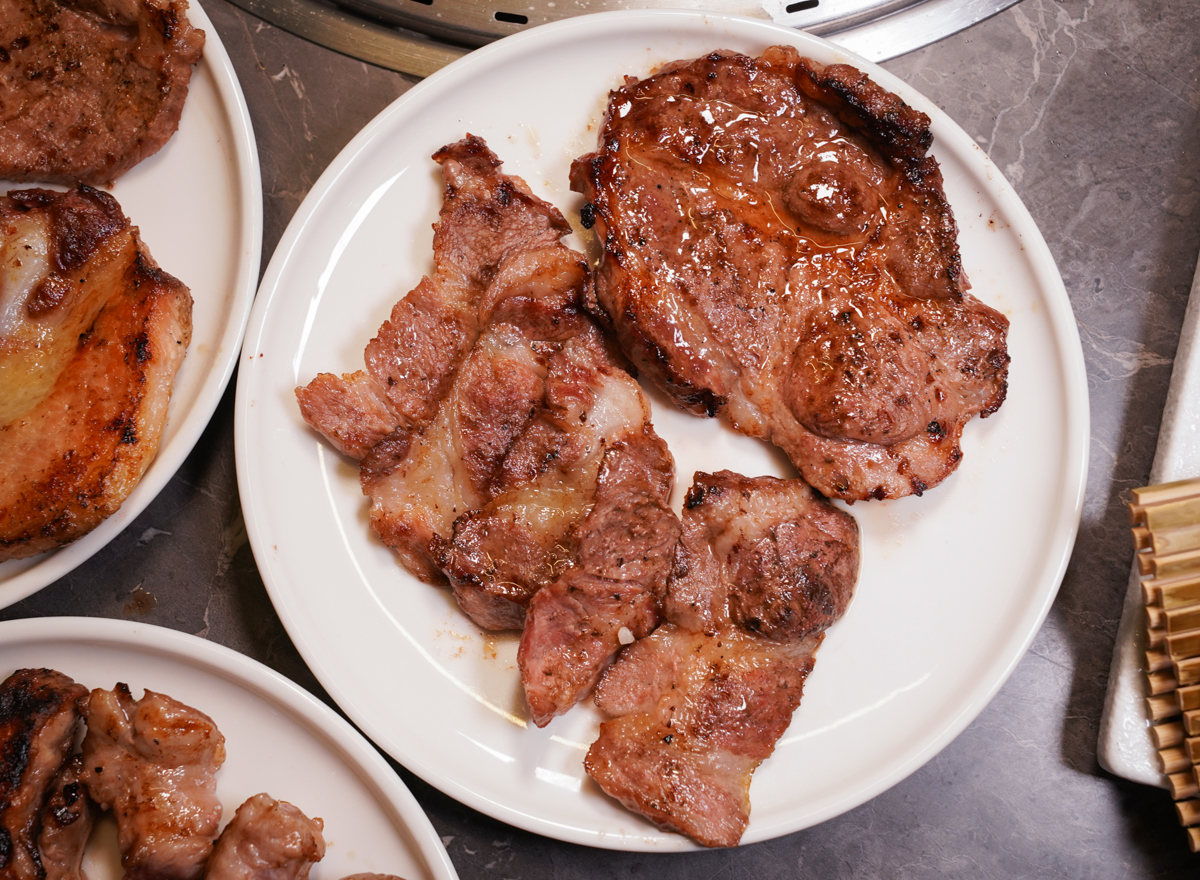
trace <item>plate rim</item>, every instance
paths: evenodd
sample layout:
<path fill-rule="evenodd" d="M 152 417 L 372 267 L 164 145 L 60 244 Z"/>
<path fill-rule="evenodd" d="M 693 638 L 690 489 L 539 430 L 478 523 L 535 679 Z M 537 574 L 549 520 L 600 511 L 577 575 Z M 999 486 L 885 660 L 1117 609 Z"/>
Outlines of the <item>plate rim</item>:
<path fill-rule="evenodd" d="M 198 0 L 193 0 L 187 8 L 190 21 L 205 32 L 204 52 L 193 75 L 205 64 L 212 76 L 219 102 L 225 107 L 232 137 L 232 165 L 238 179 L 236 189 L 242 209 L 242 229 L 229 319 L 214 344 L 226 353 L 215 358 L 213 367 L 199 385 L 194 403 L 180 422 L 172 423 L 175 434 L 169 446 L 161 445 L 144 474 L 118 509 L 91 531 L 71 543 L 30 558 L 0 562 L 0 576 L 7 562 L 28 566 L 8 579 L 0 580 L 0 610 L 17 603 L 72 572 L 114 540 L 154 501 L 193 451 L 221 401 L 237 364 L 258 285 L 263 239 L 263 215 L 261 170 L 250 114 L 237 74 L 216 28 Z M 168 409 L 169 423 L 173 413 Z"/>
<path fill-rule="evenodd" d="M 457 873 L 441 840 L 419 802 L 375 746 L 347 720 L 303 687 L 265 664 L 222 644 L 159 625 L 120 619 L 67 616 L 0 621 L 0 648 L 29 643 L 44 645 L 56 642 L 78 644 L 96 643 L 148 656 L 165 655 L 203 673 L 237 685 L 268 704 L 285 710 L 293 720 L 338 749 L 340 759 L 355 769 L 385 798 L 403 821 L 432 874 L 446 880 L 457 880 Z"/>
<path fill-rule="evenodd" d="M 924 765 L 961 733 L 993 699 L 1031 647 L 1056 597 L 1072 554 L 1082 514 L 1090 452 L 1090 412 L 1083 350 L 1070 301 L 1050 250 L 1028 210 L 995 164 L 952 118 L 914 88 L 876 64 L 828 40 L 758 19 L 680 9 L 656 9 L 596 13 L 542 25 L 487 45 L 435 73 L 393 101 L 352 138 L 316 182 L 292 218 L 266 270 L 248 328 L 244 354 L 251 365 L 239 372 L 235 418 L 235 448 L 240 496 L 250 542 L 275 608 L 303 658 L 333 698 L 373 740 L 381 741 L 378 727 L 339 699 L 343 691 L 324 669 L 319 655 L 286 606 L 276 599 L 287 589 L 276 581 L 269 550 L 259 535 L 253 506 L 256 495 L 246 468 L 252 389 L 261 339 L 282 272 L 320 206 L 359 155 L 407 104 L 467 69 L 486 64 L 562 33 L 639 20 L 702 21 L 742 29 L 737 39 L 750 39 L 750 34 L 799 46 L 808 42 L 838 53 L 879 83 L 931 117 L 935 131 L 934 152 L 955 152 L 1008 217 L 1020 222 L 1021 241 L 1047 307 L 1047 326 L 1058 347 L 1066 401 L 1063 447 L 1067 464 L 1060 485 L 1054 533 L 1040 567 L 1041 601 L 1027 607 L 1018 626 L 1002 640 L 1006 650 L 986 666 L 988 687 L 974 690 L 959 712 L 907 759 L 870 784 L 853 789 L 826 810 L 795 826 L 781 821 L 751 834 L 751 825 L 741 845 L 779 837 L 831 819 L 886 791 Z M 498 820 L 547 837 L 603 849 L 654 852 L 700 848 L 689 841 L 657 840 L 648 835 L 617 837 L 600 831 L 582 835 L 500 804 L 394 750 L 380 746 L 411 771 L 455 799 Z"/>

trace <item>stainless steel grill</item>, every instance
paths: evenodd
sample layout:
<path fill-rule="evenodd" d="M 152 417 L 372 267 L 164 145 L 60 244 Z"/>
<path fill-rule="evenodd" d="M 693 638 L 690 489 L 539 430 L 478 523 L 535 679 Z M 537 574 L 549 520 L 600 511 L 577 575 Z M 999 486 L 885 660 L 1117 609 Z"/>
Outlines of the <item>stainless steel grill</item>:
<path fill-rule="evenodd" d="M 871 60 L 882 61 L 924 46 L 976 23 L 1018 2 L 1014 0 L 341 0 L 337 6 L 318 0 L 231 0 L 243 8 L 281 28 L 345 54 L 410 75 L 425 76 L 482 44 L 537 25 L 586 13 L 651 7 L 700 9 L 768 19 L 826 37 Z"/>

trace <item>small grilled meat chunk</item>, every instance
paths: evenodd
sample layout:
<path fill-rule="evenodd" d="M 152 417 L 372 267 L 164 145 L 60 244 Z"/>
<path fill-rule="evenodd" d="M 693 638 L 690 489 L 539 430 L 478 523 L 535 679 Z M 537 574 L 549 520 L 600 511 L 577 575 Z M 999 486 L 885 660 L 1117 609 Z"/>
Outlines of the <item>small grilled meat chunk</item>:
<path fill-rule="evenodd" d="M 118 843 L 126 880 L 199 880 L 217 837 L 222 808 L 216 793 L 216 773 L 225 760 L 224 738 L 210 717 L 169 697 L 147 690 L 141 700 L 134 701 L 127 685 L 119 682 L 113 690 L 94 689 L 86 700 L 85 717 L 87 729 L 82 748 L 83 780 L 91 796 L 102 809 L 113 809 L 118 825 Z"/>
<path fill-rule="evenodd" d="M 193 66 L 201 57 L 205 35 L 187 21 L 187 0 L 0 0 L 0 179 L 105 186 L 162 147 L 177 130 Z"/>
<path fill-rule="evenodd" d="M 112 196 L 82 186 L 64 193 L 38 189 L 15 191 L 0 199 L 0 560 L 30 556 L 56 548 L 91 531 L 121 506 L 157 453 L 175 378 L 190 340 L 192 300 L 188 288 L 157 266 Z"/>
<path fill-rule="evenodd" d="M 598 150 L 572 165 L 571 186 L 589 199 L 583 215 L 603 246 L 590 305 L 611 326 L 632 361 L 684 410 L 723 418 L 737 431 L 773 442 L 785 451 L 807 481 L 827 496 L 853 501 L 921 494 L 947 477 L 961 460 L 960 435 L 971 416 L 993 414 L 1004 401 L 1007 385 L 1007 319 L 969 294 L 957 242 L 957 228 L 931 147 L 930 120 L 848 65 L 820 66 L 788 47 L 772 47 L 757 59 L 725 51 L 674 64 L 611 92 Z"/>
<path fill-rule="evenodd" d="M 82 771 L 82 755 L 76 752 L 65 764 L 55 780 L 41 817 L 41 829 L 38 839 L 38 844 L 45 880 L 86 880 L 81 864 L 98 809 L 80 779 Z"/>
<path fill-rule="evenodd" d="M 305 880 L 314 864 L 325 856 L 322 819 L 308 817 L 298 808 L 288 802 L 276 800 L 266 793 L 258 793 L 237 808 L 233 818 L 221 833 L 205 870 L 207 880 Z"/>
<path fill-rule="evenodd" d="M 748 478 L 728 472 L 697 474 L 685 504 L 682 535 L 662 612 L 669 622 L 627 648 L 600 681 L 595 702 L 608 716 L 585 759 L 585 768 L 605 792 L 661 826 L 685 833 L 705 846 L 724 847 L 738 844 L 750 817 L 749 788 L 753 772 L 770 754 L 790 723 L 827 627 L 843 615 L 851 599 L 858 570 L 858 528 L 852 517 L 818 497 L 804 482 L 766 477 Z"/>
<path fill-rule="evenodd" d="M 41 880 L 45 876 L 37 843 L 42 811 L 55 781 L 72 748 L 80 716 L 77 700 L 87 695 L 87 689 L 62 673 L 49 669 L 20 669 L 0 684 L 0 876 L 17 880 Z"/>

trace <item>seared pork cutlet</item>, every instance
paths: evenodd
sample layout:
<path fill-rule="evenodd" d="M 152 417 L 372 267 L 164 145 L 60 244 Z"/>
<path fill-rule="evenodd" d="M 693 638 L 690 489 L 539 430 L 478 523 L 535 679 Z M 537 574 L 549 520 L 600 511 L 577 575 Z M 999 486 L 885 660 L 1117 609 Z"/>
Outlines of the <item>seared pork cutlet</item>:
<path fill-rule="evenodd" d="M 0 875 L 15 880 L 42 880 L 45 874 L 38 848 L 38 836 L 42 813 L 55 781 L 73 746 L 80 716 L 77 700 L 87 695 L 87 689 L 62 673 L 45 668 L 17 670 L 0 685 Z"/>
<path fill-rule="evenodd" d="M 65 193 L 36 189 L 14 191 L 0 201 L 0 560 L 25 557 L 56 548 L 88 533 L 120 507 L 153 459 L 162 434 L 174 381 L 190 340 L 192 299 L 186 287 L 158 267 L 111 195 L 82 187 Z"/>
<path fill-rule="evenodd" d="M 298 808 L 288 802 L 276 800 L 264 792 L 251 797 L 237 809 L 233 818 L 222 832 L 208 861 L 204 876 L 210 880 L 305 880 L 314 864 L 326 855 L 322 819 L 308 817 Z"/>
<path fill-rule="evenodd" d="M 851 599 L 858 571 L 859 539 L 855 520 L 822 499 L 801 481 L 745 477 L 726 471 L 708 475 L 699 472 L 685 502 L 682 535 L 664 605 L 665 623 L 649 636 L 630 645 L 603 677 L 596 691 L 596 703 L 608 716 L 585 759 L 585 768 L 607 794 L 663 827 L 681 832 L 710 847 L 736 846 L 750 817 L 749 788 L 753 771 L 770 755 L 797 707 L 826 629 L 843 614 Z"/>
<path fill-rule="evenodd" d="M 122 867 L 128 880 L 196 880 L 201 877 L 218 834 L 222 808 L 216 793 L 215 774 L 225 760 L 224 737 L 208 716 L 167 696 L 147 690 L 141 700 L 134 701 L 127 685 L 119 682 L 113 690 L 94 689 L 87 699 L 84 712 L 88 730 L 82 744 L 83 782 L 100 809 L 113 809 L 117 822 Z"/>
<path fill-rule="evenodd" d="M 81 864 L 98 809 L 80 779 L 82 771 L 82 756 L 77 752 L 65 763 L 54 782 L 41 817 L 41 829 L 37 839 L 45 880 L 86 880 Z"/>
<path fill-rule="evenodd" d="M 919 495 L 951 474 L 961 458 L 960 436 L 968 419 L 996 412 L 1007 389 L 1007 319 L 966 292 L 955 222 L 931 146 L 930 120 L 848 65 L 821 66 L 786 47 L 773 47 L 757 59 L 724 51 L 668 65 L 654 75 L 612 91 L 597 150 L 572 164 L 571 185 L 588 199 L 581 220 L 594 228 L 603 251 L 595 276 L 592 306 L 610 324 L 629 357 L 685 410 L 724 418 L 734 429 L 782 447 L 807 481 L 827 496 L 851 501 Z"/>
<path fill-rule="evenodd" d="M 0 0 L 0 179 L 105 186 L 163 146 L 177 130 L 193 66 L 201 57 L 205 34 L 188 23 L 186 0 Z"/>

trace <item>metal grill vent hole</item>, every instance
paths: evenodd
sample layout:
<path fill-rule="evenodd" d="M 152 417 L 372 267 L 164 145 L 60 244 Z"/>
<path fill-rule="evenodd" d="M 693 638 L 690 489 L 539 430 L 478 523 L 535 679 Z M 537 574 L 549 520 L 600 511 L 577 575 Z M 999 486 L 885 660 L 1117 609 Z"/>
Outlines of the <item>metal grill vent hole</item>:
<path fill-rule="evenodd" d="M 820 0 L 799 0 L 799 2 L 795 2 L 788 4 L 785 8 L 786 13 L 792 13 L 812 9 L 818 7 Z"/>
<path fill-rule="evenodd" d="M 528 23 L 528 17 L 524 15 L 504 12 L 496 12 L 493 17 L 497 21 L 523 25 Z"/>

